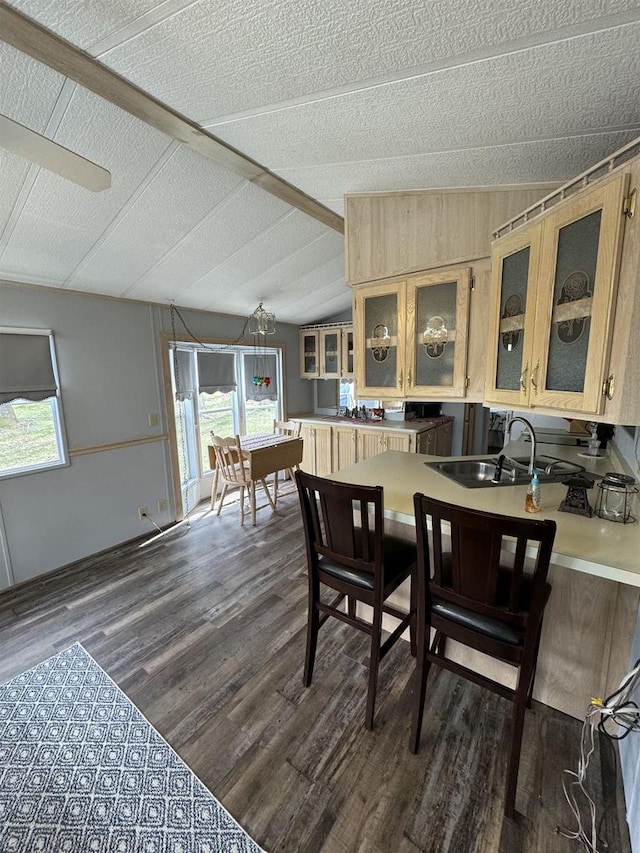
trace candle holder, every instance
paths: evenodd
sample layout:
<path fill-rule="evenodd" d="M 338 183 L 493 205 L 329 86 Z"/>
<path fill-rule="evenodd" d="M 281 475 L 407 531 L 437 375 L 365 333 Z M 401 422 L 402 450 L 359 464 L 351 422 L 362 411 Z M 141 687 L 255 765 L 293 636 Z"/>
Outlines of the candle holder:
<path fill-rule="evenodd" d="M 577 474 L 566 479 L 562 483 L 568 487 L 567 494 L 558 508 L 561 511 L 585 516 L 590 518 L 593 514 L 593 509 L 589 503 L 587 494 L 587 490 L 593 487 L 595 481 L 589 476 L 582 474 Z"/>

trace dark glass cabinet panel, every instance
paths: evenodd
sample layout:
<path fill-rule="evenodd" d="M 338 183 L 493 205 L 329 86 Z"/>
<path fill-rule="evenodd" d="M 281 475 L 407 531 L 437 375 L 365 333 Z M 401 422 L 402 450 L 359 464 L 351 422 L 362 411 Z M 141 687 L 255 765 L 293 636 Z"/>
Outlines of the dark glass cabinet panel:
<path fill-rule="evenodd" d="M 342 375 L 346 377 L 354 376 L 354 332 L 351 328 L 343 330 L 342 341 Z"/>
<path fill-rule="evenodd" d="M 318 332 L 307 333 L 302 335 L 302 376 L 315 376 L 319 375 L 318 346 Z"/>
<path fill-rule="evenodd" d="M 416 316 L 415 361 L 416 369 L 415 384 L 422 386 L 449 386 L 453 384 L 456 337 L 457 281 L 452 281 L 418 288 L 416 296 Z"/>
<path fill-rule="evenodd" d="M 339 329 L 334 331 L 326 331 L 322 333 L 321 342 L 322 340 L 322 372 L 323 377 L 332 376 L 338 377 L 340 372 L 340 355 L 341 333 Z"/>
<path fill-rule="evenodd" d="M 524 353 L 524 339 L 525 311 L 527 299 L 530 255 L 531 247 L 527 246 L 504 258 L 502 262 L 502 272 L 500 288 L 500 314 L 495 387 L 500 390 L 519 391 L 521 377 L 526 366 L 523 359 Z"/>
<path fill-rule="evenodd" d="M 367 387 L 395 388 L 398 381 L 398 295 L 394 293 L 366 297 L 364 304 L 365 354 L 365 381 Z"/>
<path fill-rule="evenodd" d="M 591 309 L 594 292 L 599 245 L 602 211 L 598 210 L 559 229 L 551 327 L 545 389 L 555 391 L 583 392 L 591 328 Z"/>

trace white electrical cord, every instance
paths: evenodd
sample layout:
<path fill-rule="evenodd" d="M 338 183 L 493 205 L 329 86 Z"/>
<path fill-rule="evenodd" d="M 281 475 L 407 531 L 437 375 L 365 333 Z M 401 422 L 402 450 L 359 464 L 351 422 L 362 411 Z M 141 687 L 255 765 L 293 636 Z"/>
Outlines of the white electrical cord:
<path fill-rule="evenodd" d="M 582 729 L 580 745 L 580 754 L 577 771 L 564 770 L 563 791 L 577 824 L 577 828 L 574 832 L 558 829 L 558 832 L 565 837 L 579 841 L 588 853 L 604 853 L 603 847 L 608 845 L 602 841 L 603 848 L 598 846 L 595 803 L 587 791 L 585 785 L 589 763 L 595 749 L 595 729 L 613 740 L 620 740 L 633 731 L 640 732 L 640 709 L 637 704 L 631 697 L 640 683 L 640 659 L 638 659 L 631 670 L 626 674 L 617 690 L 604 700 L 595 697 L 591 700 Z M 586 801 L 590 817 L 590 836 L 583 826 L 578 800 L 580 796 Z M 606 728 L 613 723 L 624 730 L 622 734 L 611 732 Z"/>

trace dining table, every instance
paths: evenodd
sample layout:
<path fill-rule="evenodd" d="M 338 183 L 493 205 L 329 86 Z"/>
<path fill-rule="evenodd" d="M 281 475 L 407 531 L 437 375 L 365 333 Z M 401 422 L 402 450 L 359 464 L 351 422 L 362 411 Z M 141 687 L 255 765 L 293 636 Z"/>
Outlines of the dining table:
<path fill-rule="evenodd" d="M 273 504 L 277 502 L 278 486 L 278 472 L 297 468 L 302 461 L 303 447 L 303 438 L 275 433 L 260 433 L 258 434 L 240 436 L 240 445 L 243 457 L 248 464 L 248 472 L 250 479 L 255 480 L 263 479 L 272 474 L 274 475 L 274 485 Z M 208 445 L 209 463 L 214 473 L 211 496 L 211 507 L 213 510 L 217 498 L 218 486 L 218 473 L 213 445 Z"/>

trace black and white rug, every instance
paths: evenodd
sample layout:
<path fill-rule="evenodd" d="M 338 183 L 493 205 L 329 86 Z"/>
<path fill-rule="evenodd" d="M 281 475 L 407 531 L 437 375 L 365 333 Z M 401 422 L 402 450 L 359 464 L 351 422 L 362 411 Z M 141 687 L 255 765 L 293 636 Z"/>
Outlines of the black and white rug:
<path fill-rule="evenodd" d="M 262 853 L 257 846 L 80 644 L 75 645 L 0 686 L 0 853 Z"/>

